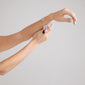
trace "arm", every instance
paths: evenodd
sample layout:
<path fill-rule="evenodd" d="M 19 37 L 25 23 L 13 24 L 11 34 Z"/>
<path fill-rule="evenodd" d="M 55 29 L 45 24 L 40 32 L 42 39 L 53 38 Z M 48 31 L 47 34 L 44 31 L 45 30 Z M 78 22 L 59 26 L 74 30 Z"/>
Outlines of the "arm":
<path fill-rule="evenodd" d="M 17 45 L 22 42 L 23 42 L 22 36 L 21 36 L 20 32 L 16 33 L 15 33 L 11 35 L 5 36 L 0 36 L 0 52 L 7 50 Z"/>
<path fill-rule="evenodd" d="M 1 62 L 0 63 L 0 75 L 4 75 L 5 74 L 15 67 L 16 66 L 21 62 L 23 61 L 25 57 L 29 55 L 31 52 L 38 44 L 35 40 L 32 40 L 31 42 L 18 52 L 12 56 Z"/>
<path fill-rule="evenodd" d="M 22 49 L 18 52 L 12 56 L 8 58 L 1 62 L 0 63 L 0 75 L 4 75 L 5 74 L 11 70 L 15 67 L 21 62 L 25 59 L 26 55 L 27 57 L 37 45 L 47 40 L 48 37 L 50 33 L 52 26 L 53 28 L 53 23 L 51 26 L 47 28 L 48 30 L 49 31 L 45 34 L 42 34 L 42 30 L 38 31 L 34 36 L 33 34 L 33 39 L 31 40 L 29 44 L 28 44 Z"/>
<path fill-rule="evenodd" d="M 73 20 L 73 24 L 76 24 L 77 19 L 76 18 L 75 13 L 70 10 L 66 8 L 65 8 L 61 10 L 50 14 L 48 16 L 44 17 L 44 21 L 45 25 L 46 25 L 53 20 L 60 22 L 67 22 L 71 23 Z M 21 31 L 21 34 L 23 38 L 23 41 L 27 40 L 33 36 L 33 34 L 40 30 L 42 27 L 42 23 L 40 19 L 39 21 L 38 21 L 34 23 L 29 26 L 28 26 Z M 68 15 L 72 17 L 70 18 L 65 18 L 64 15 Z"/>
<path fill-rule="evenodd" d="M 38 21 L 28 26 L 19 32 L 12 35 L 6 36 L 5 37 L 3 40 L 1 36 L 0 40 L 0 52 L 11 48 L 22 42 L 27 40 L 31 38 L 37 31 L 41 30 L 42 26 L 42 24 L 41 20 Z M 46 25 L 53 20 L 60 22 L 72 22 L 73 19 L 73 24 L 76 24 L 76 18 L 74 12 L 72 12 L 72 11 L 65 8 L 61 10 L 50 14 L 48 16 L 44 17 L 44 21 L 45 25 Z M 73 18 L 65 18 L 64 15 L 68 15 L 72 17 Z M 9 43 L 6 43 L 7 42 Z"/>
<path fill-rule="evenodd" d="M 33 24 L 29 26 L 28 26 L 19 32 L 15 33 L 11 35 L 5 36 L 0 36 L 0 52 L 7 50 L 19 44 L 20 43 L 30 39 L 37 31 L 41 30 L 43 24 L 42 23 L 40 19 L 39 21 L 38 21 Z M 45 24 L 48 24 L 51 20 L 52 22 L 51 15 L 50 15 L 48 16 L 47 16 L 44 18 L 45 22 Z"/>

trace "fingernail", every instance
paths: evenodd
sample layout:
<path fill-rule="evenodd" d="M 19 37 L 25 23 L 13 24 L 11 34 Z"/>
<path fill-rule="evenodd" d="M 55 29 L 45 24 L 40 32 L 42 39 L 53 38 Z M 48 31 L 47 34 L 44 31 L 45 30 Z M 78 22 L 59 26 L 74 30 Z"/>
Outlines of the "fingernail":
<path fill-rule="evenodd" d="M 76 21 L 75 20 L 74 25 L 76 25 Z"/>

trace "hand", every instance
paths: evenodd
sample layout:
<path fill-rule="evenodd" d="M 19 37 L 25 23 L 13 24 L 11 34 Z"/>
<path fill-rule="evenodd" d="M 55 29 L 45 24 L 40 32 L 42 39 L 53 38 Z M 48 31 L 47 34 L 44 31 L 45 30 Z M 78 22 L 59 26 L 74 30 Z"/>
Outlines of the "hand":
<path fill-rule="evenodd" d="M 53 24 L 51 24 L 49 28 L 49 26 L 47 26 L 47 31 L 44 35 L 42 32 L 44 30 L 41 30 L 34 34 L 33 39 L 37 41 L 38 45 L 39 44 L 47 40 L 50 34 L 52 27 L 53 29 Z"/>
<path fill-rule="evenodd" d="M 76 24 L 77 19 L 76 18 L 75 13 L 70 10 L 66 8 L 65 8 L 61 10 L 53 13 L 51 14 L 51 18 L 56 21 L 63 22 L 72 22 L 73 20 L 73 24 Z M 68 15 L 72 17 L 73 18 L 65 18 L 64 15 Z"/>

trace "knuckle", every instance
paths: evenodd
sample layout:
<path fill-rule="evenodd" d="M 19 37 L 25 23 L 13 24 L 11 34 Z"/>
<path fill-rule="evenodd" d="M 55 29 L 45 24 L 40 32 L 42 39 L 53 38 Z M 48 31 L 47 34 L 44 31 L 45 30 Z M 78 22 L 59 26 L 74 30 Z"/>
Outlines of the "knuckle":
<path fill-rule="evenodd" d="M 69 9 L 65 8 L 63 10 L 65 11 Z"/>
<path fill-rule="evenodd" d="M 72 14 L 75 16 L 75 15 L 74 11 Z"/>
<path fill-rule="evenodd" d="M 74 17 L 75 17 L 75 13 L 73 12 L 70 14 Z"/>

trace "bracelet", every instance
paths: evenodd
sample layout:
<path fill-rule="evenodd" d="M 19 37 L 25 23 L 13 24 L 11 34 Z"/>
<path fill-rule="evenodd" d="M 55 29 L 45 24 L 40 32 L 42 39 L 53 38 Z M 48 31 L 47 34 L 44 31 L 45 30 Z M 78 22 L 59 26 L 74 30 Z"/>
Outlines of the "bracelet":
<path fill-rule="evenodd" d="M 47 28 L 47 27 L 44 22 L 44 18 L 42 18 L 41 21 L 43 24 L 43 30 L 46 30 Z"/>
<path fill-rule="evenodd" d="M 45 26 L 44 19 L 43 17 L 41 20 L 41 21 L 43 24 L 43 26 Z"/>
<path fill-rule="evenodd" d="M 43 32 L 41 33 L 45 34 L 47 31 L 47 27 L 44 22 L 44 18 L 42 18 L 41 21 L 43 24 Z"/>

